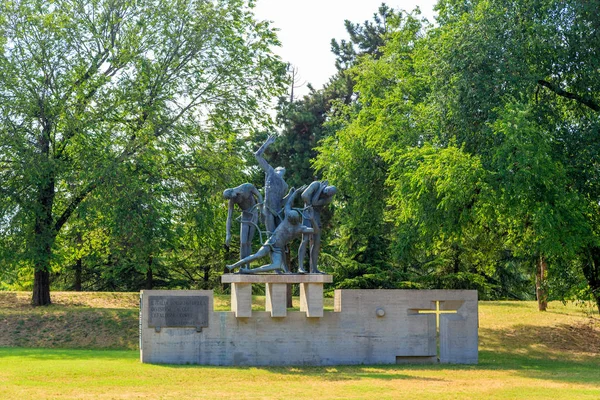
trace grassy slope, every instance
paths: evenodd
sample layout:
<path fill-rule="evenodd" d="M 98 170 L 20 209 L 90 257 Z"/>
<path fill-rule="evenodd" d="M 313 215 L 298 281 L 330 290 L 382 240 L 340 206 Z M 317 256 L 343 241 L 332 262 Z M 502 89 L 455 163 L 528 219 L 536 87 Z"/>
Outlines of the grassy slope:
<path fill-rule="evenodd" d="M 534 302 L 480 302 L 480 363 L 476 366 L 388 366 L 320 368 L 232 368 L 141 365 L 136 351 L 114 351 L 14 348 L 0 348 L 0 398 L 78 398 L 83 397 L 106 398 L 287 398 L 351 398 L 460 399 L 465 398 L 600 399 L 600 321 L 597 314 L 573 305 L 551 304 L 548 313 L 538 313 Z M 45 309 L 33 309 L 26 305 L 27 295 L 19 293 L 6 300 L 7 293 L 0 293 L 0 345 L 107 348 L 134 348 L 137 343 L 137 294 L 104 294 L 54 293 L 55 305 Z M 216 308 L 227 309 L 227 298 L 215 298 Z M 53 328 L 52 339 L 45 339 Z"/>
<path fill-rule="evenodd" d="M 74 292 L 52 292 L 52 306 L 34 308 L 30 304 L 31 293 L 21 292 L 0 292 L 0 347 L 29 347 L 87 349 L 109 349 L 138 350 L 138 315 L 139 293 L 96 293 Z M 214 296 L 215 309 L 225 311 L 230 309 L 229 296 Z M 258 310 L 264 310 L 264 295 L 255 299 L 253 307 Z M 326 308 L 333 309 L 333 299 L 326 299 Z M 294 301 L 295 309 L 300 308 L 297 297 Z"/>
<path fill-rule="evenodd" d="M 131 293 L 75 293 L 63 292 L 53 293 L 53 306 L 35 308 L 29 305 L 31 294 L 23 292 L 0 292 L 0 346 L 60 348 L 115 349 L 123 349 L 136 350 L 138 345 L 137 337 L 138 331 L 137 322 L 138 314 L 139 294 Z"/>

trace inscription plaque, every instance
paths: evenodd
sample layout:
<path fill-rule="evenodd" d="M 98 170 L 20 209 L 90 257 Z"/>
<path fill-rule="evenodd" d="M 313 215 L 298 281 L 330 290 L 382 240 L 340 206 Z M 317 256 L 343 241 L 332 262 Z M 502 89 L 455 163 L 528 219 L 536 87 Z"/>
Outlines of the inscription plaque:
<path fill-rule="evenodd" d="M 195 327 L 198 331 L 203 327 L 208 327 L 208 306 L 209 300 L 208 296 L 148 296 L 149 308 L 148 328 L 152 327 L 157 328 L 157 332 L 162 327 Z"/>

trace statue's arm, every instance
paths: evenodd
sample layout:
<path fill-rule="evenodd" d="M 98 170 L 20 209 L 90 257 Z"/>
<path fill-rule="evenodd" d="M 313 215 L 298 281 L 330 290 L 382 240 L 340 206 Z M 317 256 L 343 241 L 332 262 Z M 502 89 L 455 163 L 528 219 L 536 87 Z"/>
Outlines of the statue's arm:
<path fill-rule="evenodd" d="M 320 181 L 318 186 L 313 193 L 312 202 L 312 204 L 318 206 L 323 204 L 319 204 L 319 198 L 323 190 L 327 187 L 328 183 L 327 179 L 326 181 L 321 182 Z"/>
<path fill-rule="evenodd" d="M 320 194 L 320 191 L 319 189 L 321 185 L 319 181 L 314 181 L 303 191 L 301 196 L 305 204 L 312 204 L 312 201 L 314 197 L 314 193 L 318 190 Z"/>
<path fill-rule="evenodd" d="M 263 203 L 263 199 L 261 194 L 256 187 L 252 186 L 251 192 L 256 198 L 258 203 L 261 204 Z"/>
<path fill-rule="evenodd" d="M 323 206 L 328 204 L 332 202 L 333 198 L 332 196 L 329 197 L 321 198 L 314 201 L 313 204 L 315 206 Z"/>
<path fill-rule="evenodd" d="M 264 159 L 263 154 L 267 147 L 275 141 L 275 136 L 271 135 L 259 149 L 254 154 L 257 161 L 260 166 L 266 173 L 270 173 L 274 172 L 274 171 L 273 167 L 269 165 L 267 161 Z"/>
<path fill-rule="evenodd" d="M 229 247 L 231 239 L 231 227 L 234 208 L 234 204 L 233 199 L 229 199 L 228 211 L 228 215 L 226 223 L 226 237 L 225 244 L 228 248 Z"/>
<path fill-rule="evenodd" d="M 301 228 L 301 232 L 304 234 L 311 234 L 318 233 L 318 231 L 314 228 L 303 226 Z"/>
<path fill-rule="evenodd" d="M 284 212 L 287 214 L 292 210 L 293 203 L 298 192 L 295 188 L 291 188 L 287 195 L 283 198 L 287 200 L 284 208 Z"/>

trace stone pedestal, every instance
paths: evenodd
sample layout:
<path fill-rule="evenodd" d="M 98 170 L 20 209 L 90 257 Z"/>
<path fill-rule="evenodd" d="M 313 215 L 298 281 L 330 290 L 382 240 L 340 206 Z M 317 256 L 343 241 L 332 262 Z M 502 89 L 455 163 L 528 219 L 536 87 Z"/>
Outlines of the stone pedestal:
<path fill-rule="evenodd" d="M 235 284 L 232 284 L 231 291 L 231 308 L 235 313 L 235 317 L 251 317 L 252 313 L 252 285 L 248 283 L 239 283 Z"/>
<path fill-rule="evenodd" d="M 287 300 L 286 296 L 287 284 L 300 284 L 300 310 L 305 312 L 307 317 L 323 317 L 323 284 L 333 282 L 332 275 L 312 274 L 246 275 L 241 274 L 224 274 L 221 278 L 223 283 L 231 283 L 231 310 L 235 312 L 235 317 L 251 317 L 252 313 L 251 296 L 253 283 L 266 284 L 266 311 L 270 312 L 272 317 L 287 317 Z"/>
<path fill-rule="evenodd" d="M 316 283 L 300 283 L 300 311 L 305 311 L 307 317 L 323 317 L 323 285 Z"/>
<path fill-rule="evenodd" d="M 271 317 L 285 317 L 287 314 L 287 284 L 283 283 L 266 283 L 265 296 L 266 294 L 265 305 L 265 311 L 271 312 Z"/>

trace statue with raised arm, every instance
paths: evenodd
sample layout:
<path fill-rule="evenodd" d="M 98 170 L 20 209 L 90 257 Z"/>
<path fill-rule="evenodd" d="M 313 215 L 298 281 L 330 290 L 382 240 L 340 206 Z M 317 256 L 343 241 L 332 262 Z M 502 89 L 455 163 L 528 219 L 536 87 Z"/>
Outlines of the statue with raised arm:
<path fill-rule="evenodd" d="M 276 228 L 281 222 L 281 213 L 284 202 L 284 197 L 288 189 L 288 185 L 284 180 L 285 168 L 281 167 L 274 168 L 263 158 L 263 154 L 267 147 L 275 141 L 275 136 L 271 135 L 261 147 L 255 152 L 255 157 L 261 167 L 265 172 L 265 180 L 263 213 L 267 230 L 270 234 L 274 232 Z"/>
<path fill-rule="evenodd" d="M 302 194 L 302 198 L 304 201 L 305 211 L 311 218 L 304 218 L 303 225 L 314 228 L 314 233 L 309 235 L 304 233 L 301 244 L 298 251 L 298 259 L 299 273 L 306 273 L 304 266 L 304 260 L 306 252 L 306 248 L 310 243 L 309 250 L 309 268 L 310 273 L 322 273 L 318 268 L 318 258 L 321 246 L 321 227 L 320 214 L 324 207 L 330 203 L 337 191 L 336 187 L 328 185 L 327 181 L 322 182 L 314 181 L 306 188 Z"/>
<path fill-rule="evenodd" d="M 237 187 L 226 189 L 223 193 L 223 197 L 229 200 L 228 209 L 228 215 L 226 225 L 226 237 L 225 244 L 228 249 L 231 241 L 231 228 L 234 209 L 236 204 L 242 210 L 240 232 L 240 259 L 244 258 L 251 254 L 251 246 L 252 240 L 256 231 L 259 217 L 259 209 L 262 203 L 262 196 L 252 183 L 245 183 Z"/>
<path fill-rule="evenodd" d="M 295 238 L 303 234 L 311 234 L 315 229 L 302 225 L 302 214 L 298 211 L 292 208 L 293 203 L 297 195 L 305 187 L 301 187 L 297 192 L 293 187 L 290 191 L 284 210 L 284 218 L 269 238 L 256 253 L 246 257 L 231 265 L 226 266 L 230 271 L 236 268 L 241 267 L 239 273 L 244 274 L 252 274 L 264 272 L 273 271 L 280 273 L 289 273 L 289 268 L 285 263 L 284 252 L 285 246 Z M 271 257 L 271 263 L 258 268 L 250 269 L 242 266 L 268 255 Z"/>

